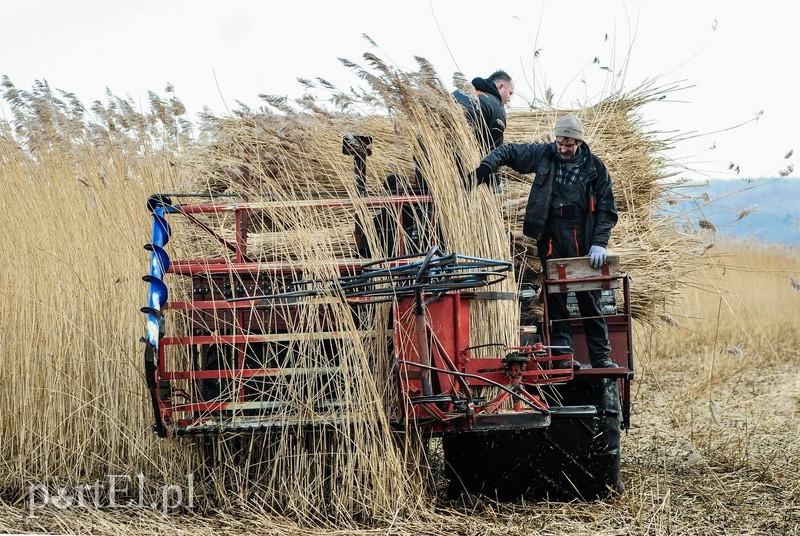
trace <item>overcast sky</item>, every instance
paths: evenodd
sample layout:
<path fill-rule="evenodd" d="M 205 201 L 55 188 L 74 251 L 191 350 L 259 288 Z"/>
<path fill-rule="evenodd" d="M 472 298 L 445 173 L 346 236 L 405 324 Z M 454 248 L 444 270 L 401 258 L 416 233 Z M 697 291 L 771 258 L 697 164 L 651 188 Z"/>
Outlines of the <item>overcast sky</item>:
<path fill-rule="evenodd" d="M 302 91 L 295 78 L 320 76 L 347 88 L 355 79 L 337 60 L 338 56 L 358 60 L 364 51 L 376 51 L 361 37 L 364 32 L 377 42 L 383 55 L 401 67 L 414 68 L 413 55 L 428 57 L 448 84 L 454 71 L 461 71 L 469 78 L 504 68 L 516 79 L 518 97 L 511 102 L 513 107 L 525 107 L 527 100 L 551 87 L 560 106 L 595 102 L 616 88 L 632 89 L 648 79 L 691 86 L 644 110 L 645 117 L 660 131 L 704 134 L 680 143 L 669 156 L 694 170 L 685 176 L 737 177 L 730 164 L 738 166 L 742 177 L 774 176 L 797 158 L 783 159 L 787 152 L 800 149 L 800 98 L 798 94 L 798 27 L 800 12 L 797 2 L 763 0 L 758 2 L 692 1 L 480 1 L 408 0 L 389 2 L 359 0 L 258 2 L 252 1 L 84 1 L 0 0 L 0 74 L 8 75 L 19 88 L 29 88 L 34 79 L 47 79 L 51 86 L 75 92 L 86 102 L 103 97 L 105 88 L 145 103 L 147 90 L 161 91 L 170 82 L 193 115 L 205 105 L 221 114 L 237 100 L 257 106 L 259 93 L 299 96 Z M 763 111 L 759 119 L 734 130 L 715 133 L 752 119 Z"/>

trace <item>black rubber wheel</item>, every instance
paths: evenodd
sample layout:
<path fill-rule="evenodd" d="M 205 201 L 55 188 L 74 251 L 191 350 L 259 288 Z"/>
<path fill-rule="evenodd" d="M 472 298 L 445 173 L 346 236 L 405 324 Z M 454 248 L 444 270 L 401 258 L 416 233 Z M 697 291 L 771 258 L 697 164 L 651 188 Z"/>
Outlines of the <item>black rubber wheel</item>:
<path fill-rule="evenodd" d="M 610 379 L 577 379 L 560 389 L 565 405 L 595 405 L 598 414 L 591 417 L 559 417 L 554 414 L 550 427 L 542 430 L 473 432 L 445 435 L 443 441 L 446 475 L 449 480 L 447 494 L 450 499 L 464 492 L 483 495 L 502 501 L 519 499 L 578 500 L 587 501 L 606 498 L 615 493 L 621 493 L 623 489 L 620 478 L 620 410 L 617 382 Z"/>

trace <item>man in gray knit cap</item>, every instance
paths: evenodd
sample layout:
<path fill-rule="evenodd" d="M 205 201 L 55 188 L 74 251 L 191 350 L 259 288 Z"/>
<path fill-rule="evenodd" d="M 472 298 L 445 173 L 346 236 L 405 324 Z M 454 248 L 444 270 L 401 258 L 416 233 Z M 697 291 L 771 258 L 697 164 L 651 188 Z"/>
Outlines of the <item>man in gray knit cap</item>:
<path fill-rule="evenodd" d="M 536 173 L 529 196 L 524 217 L 523 234 L 537 240 L 539 255 L 544 267 L 547 259 L 555 258 L 588 256 L 590 264 L 597 269 L 607 261 L 606 249 L 611 231 L 618 218 L 610 176 L 603 162 L 591 152 L 584 140 L 584 128 L 580 119 L 569 113 L 559 118 L 555 125 L 555 142 L 534 144 L 506 144 L 494 150 L 485 157 L 475 172 L 478 184 L 489 184 L 492 176 L 501 166 L 507 166 L 521 173 Z M 616 368 L 610 357 L 611 351 L 606 323 L 602 316 L 599 304 L 600 291 L 576 292 L 579 308 L 585 328 L 590 360 L 593 368 Z M 566 293 L 547 293 L 551 321 L 569 318 L 566 302 Z M 551 345 L 556 346 L 572 347 L 570 322 L 552 322 Z M 569 350 L 554 350 L 554 354 L 573 353 Z M 570 365 L 564 362 L 556 364 L 561 367 Z"/>

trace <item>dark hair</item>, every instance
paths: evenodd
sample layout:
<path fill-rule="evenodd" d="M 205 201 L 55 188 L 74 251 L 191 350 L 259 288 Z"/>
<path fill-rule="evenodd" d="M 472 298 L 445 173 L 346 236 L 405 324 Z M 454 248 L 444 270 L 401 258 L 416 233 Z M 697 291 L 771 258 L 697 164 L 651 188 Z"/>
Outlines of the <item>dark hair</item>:
<path fill-rule="evenodd" d="M 493 83 L 497 81 L 511 82 L 513 80 L 510 76 L 506 71 L 502 70 L 497 70 L 487 78 L 488 81 Z"/>

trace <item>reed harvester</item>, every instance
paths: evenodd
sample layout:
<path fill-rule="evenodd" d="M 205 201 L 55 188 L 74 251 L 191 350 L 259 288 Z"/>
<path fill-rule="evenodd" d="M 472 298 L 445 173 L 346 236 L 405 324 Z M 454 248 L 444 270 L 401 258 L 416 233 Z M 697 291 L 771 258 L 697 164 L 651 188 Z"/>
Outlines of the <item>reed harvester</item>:
<path fill-rule="evenodd" d="M 494 291 L 492 285 L 508 276 L 512 263 L 445 252 L 437 245 L 436 208 L 427 194 L 367 196 L 364 178 L 370 147 L 368 137 L 345 137 L 342 150 L 354 157 L 359 198 L 248 202 L 209 200 L 178 204 L 174 195 L 156 194 L 147 201 L 152 220 L 148 284 L 145 372 L 154 418 L 154 431 L 160 436 L 279 433 L 288 426 L 337 427 L 337 413 L 346 403 L 334 386 L 343 373 L 335 357 L 342 339 L 385 336 L 394 395 L 386 399 L 392 427 L 401 432 L 412 430 L 424 440 L 440 437 L 451 496 L 464 490 L 500 497 L 598 498 L 620 490 L 620 430 L 630 426 L 630 385 L 634 375 L 629 278 L 607 266 L 595 271 L 572 273 L 577 263 L 589 268 L 585 259 L 555 259 L 539 289 L 523 288 L 514 293 Z M 615 289 L 619 301 L 606 316 L 614 361 L 620 368 L 591 369 L 580 317 L 572 317 L 574 357 L 583 367 L 560 366 L 568 356 L 552 354 L 546 299 L 542 321 L 519 326 L 519 346 L 471 347 L 471 309 L 479 300 L 531 300 L 545 292 L 569 292 L 577 289 Z M 301 261 L 258 258 L 247 245 L 253 220 L 261 230 L 275 223 L 262 215 L 288 209 L 326 210 L 351 207 L 354 203 L 379 212 L 372 223 L 378 225 L 392 257 L 370 260 L 362 221 L 356 223 L 355 242 L 360 256 L 332 261 L 335 277 L 321 278 Z M 169 254 L 173 218 L 180 218 L 220 245 L 226 253 L 216 257 L 175 259 Z M 319 389 L 302 414 L 294 415 L 283 404 L 280 394 L 288 379 L 314 378 Z M 323 318 L 324 308 L 333 301 L 353 311 L 354 329 L 344 330 Z M 312 367 L 296 353 L 307 347 L 302 341 L 314 340 L 329 358 Z M 388 327 L 369 325 L 371 307 L 391 307 Z M 206 218 L 224 216 L 233 224 L 233 236 L 223 236 Z M 297 332 L 298 316 L 320 315 L 314 332 Z M 410 215 L 427 214 L 432 231 L 423 232 Z M 180 288 L 184 298 L 169 299 Z"/>

